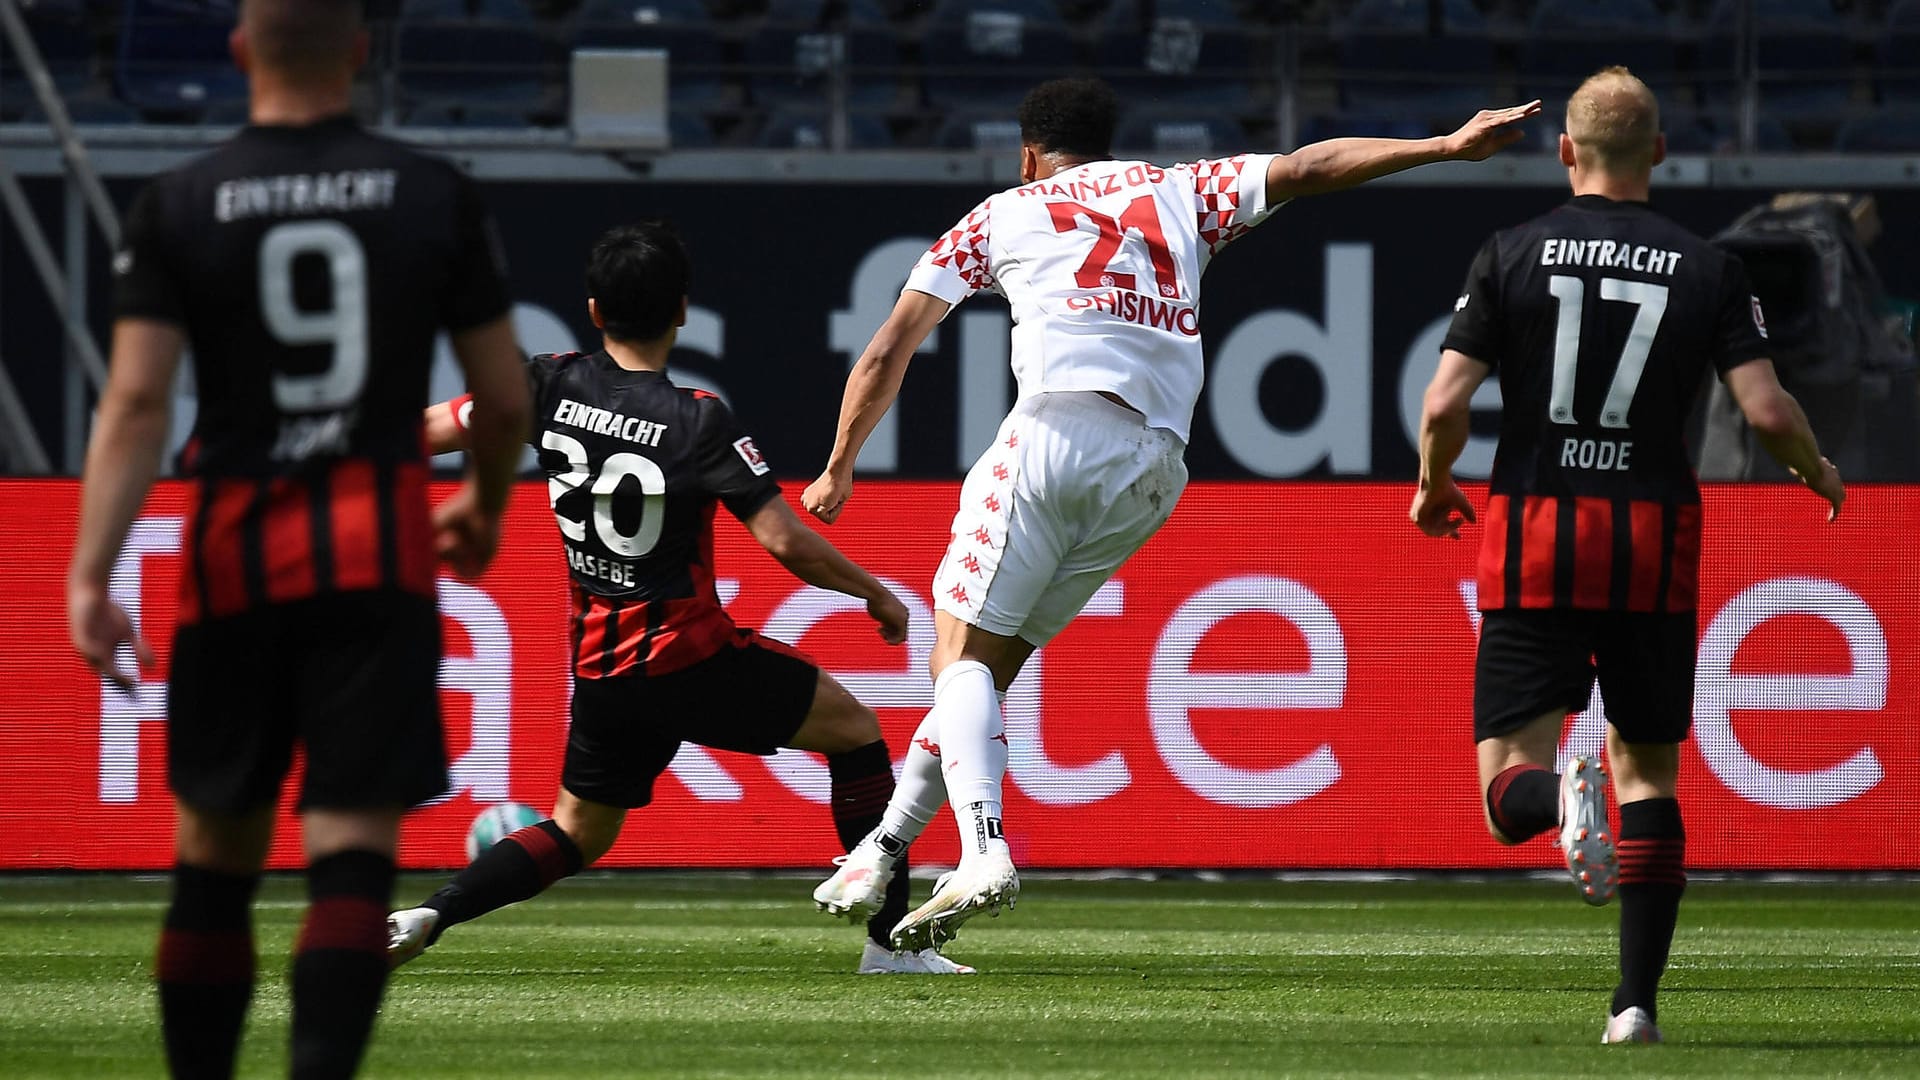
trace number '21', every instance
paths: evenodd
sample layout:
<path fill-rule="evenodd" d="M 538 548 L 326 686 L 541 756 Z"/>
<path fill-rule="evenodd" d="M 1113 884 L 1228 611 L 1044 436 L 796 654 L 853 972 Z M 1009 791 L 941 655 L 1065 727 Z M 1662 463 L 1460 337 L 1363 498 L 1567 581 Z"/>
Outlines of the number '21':
<path fill-rule="evenodd" d="M 1136 275 L 1110 269 L 1129 230 L 1137 230 L 1147 247 L 1154 274 L 1157 295 L 1176 298 L 1179 294 L 1175 263 L 1168 246 L 1152 194 L 1143 194 L 1130 202 L 1117 219 L 1076 202 L 1060 201 L 1047 203 L 1057 233 L 1080 230 L 1082 218 L 1097 234 L 1097 240 L 1075 276 L 1078 286 L 1089 289 L 1116 288 L 1136 291 Z"/>

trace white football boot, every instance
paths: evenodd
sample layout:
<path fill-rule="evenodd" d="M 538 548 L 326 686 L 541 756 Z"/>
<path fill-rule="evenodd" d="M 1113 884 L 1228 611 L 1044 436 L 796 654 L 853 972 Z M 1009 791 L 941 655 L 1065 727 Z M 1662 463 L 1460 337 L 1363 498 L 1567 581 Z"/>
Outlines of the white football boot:
<path fill-rule="evenodd" d="M 1559 842 L 1568 870 L 1586 903 L 1596 906 L 1606 905 L 1615 893 L 1618 877 L 1617 858 L 1609 832 L 1605 791 L 1606 775 L 1596 760 L 1585 757 L 1574 757 L 1561 778 L 1559 800 L 1561 824 Z"/>
<path fill-rule="evenodd" d="M 1602 1037 L 1601 1044 L 1648 1043 L 1662 1043 L 1662 1033 L 1642 1007 L 1633 1006 L 1610 1018 Z"/>
<path fill-rule="evenodd" d="M 834 917 L 844 917 L 855 923 L 863 923 L 883 906 L 887 887 L 893 875 L 896 862 L 868 839 L 862 839 L 849 854 L 835 857 L 836 872 L 815 889 L 812 894 L 818 909 Z"/>
<path fill-rule="evenodd" d="M 441 915 L 437 910 L 422 907 L 391 912 L 387 920 L 388 943 L 387 954 L 390 969 L 396 968 L 412 960 L 424 951 Z"/>
<path fill-rule="evenodd" d="M 963 861 L 960 867 L 941 876 L 930 899 L 896 924 L 891 935 L 892 944 L 898 950 L 917 951 L 939 946 L 953 939 L 966 920 L 983 911 L 997 916 L 1001 908 L 1013 909 L 1019 893 L 1019 883 L 1016 870 L 1006 854 L 990 854 Z"/>
<path fill-rule="evenodd" d="M 904 974 L 969 975 L 976 974 L 976 968 L 955 962 L 943 956 L 936 949 L 928 948 L 917 951 L 890 950 L 868 939 L 865 944 L 857 970 L 858 974 Z"/>

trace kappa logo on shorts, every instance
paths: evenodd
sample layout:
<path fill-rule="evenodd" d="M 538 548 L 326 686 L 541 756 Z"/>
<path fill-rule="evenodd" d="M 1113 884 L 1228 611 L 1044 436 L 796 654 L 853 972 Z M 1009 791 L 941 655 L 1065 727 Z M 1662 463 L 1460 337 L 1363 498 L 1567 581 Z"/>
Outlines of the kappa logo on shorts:
<path fill-rule="evenodd" d="M 971 553 L 966 553 L 959 560 L 960 564 L 967 570 L 977 576 L 982 576 L 982 565 L 976 556 Z"/>
<path fill-rule="evenodd" d="M 991 534 L 985 526 L 979 526 L 972 534 L 972 538 L 981 545 L 991 547 Z"/>
<path fill-rule="evenodd" d="M 992 472 L 995 478 L 1000 481 L 1006 481 L 1010 475 L 1010 471 L 1004 463 L 996 463 L 992 468 Z"/>
<path fill-rule="evenodd" d="M 996 494 L 989 493 L 982 502 L 988 511 L 998 513 L 1002 506 Z"/>
<path fill-rule="evenodd" d="M 966 589 L 962 585 L 956 584 L 948 590 L 948 595 L 957 603 L 964 605 L 969 603 L 969 595 Z"/>
<path fill-rule="evenodd" d="M 757 476 L 765 475 L 770 471 L 770 467 L 758 450 L 751 437 L 742 437 L 731 444 L 745 462 L 753 474 Z"/>

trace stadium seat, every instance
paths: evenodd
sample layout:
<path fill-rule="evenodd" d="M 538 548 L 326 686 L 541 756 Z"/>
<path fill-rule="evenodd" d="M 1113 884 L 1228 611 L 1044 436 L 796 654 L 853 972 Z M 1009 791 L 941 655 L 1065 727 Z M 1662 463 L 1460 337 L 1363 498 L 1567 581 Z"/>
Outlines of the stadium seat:
<path fill-rule="evenodd" d="M 934 145 L 939 148 L 954 150 L 971 150 L 985 153 L 1006 154 L 1018 153 L 1021 145 L 1019 123 L 1005 110 L 990 112 L 966 112 L 949 115 L 934 136 Z"/>
<path fill-rule="evenodd" d="M 119 100 L 97 93 L 84 94 L 64 97 L 62 102 L 71 121 L 76 124 L 130 125 L 141 123 L 141 114 Z M 30 100 L 18 117 L 19 121 L 27 123 L 45 123 L 45 115 L 36 100 Z"/>
<path fill-rule="evenodd" d="M 831 99 L 834 69 L 845 66 L 849 104 L 862 108 L 879 108 L 891 105 L 898 95 L 897 78 L 899 60 L 895 39 L 888 31 L 869 25 L 835 29 L 799 22 L 779 22 L 771 12 L 766 22 L 747 39 L 744 51 L 750 91 L 757 102 L 818 104 Z"/>
<path fill-rule="evenodd" d="M 1267 78 L 1270 64 L 1256 61 L 1256 41 L 1239 23 L 1232 9 L 1220 0 L 1162 0 L 1152 5 L 1149 19 L 1140 0 L 1118 0 L 1097 23 L 1096 71 L 1113 86 L 1127 105 L 1218 108 L 1243 113 L 1254 103 L 1250 88 Z"/>
<path fill-rule="evenodd" d="M 1115 135 L 1115 150 L 1119 157 L 1137 156 L 1156 161 L 1192 160 L 1196 158 L 1224 156 L 1249 150 L 1247 136 L 1238 123 L 1217 117 L 1196 117 L 1189 114 L 1174 115 L 1137 112 L 1124 119 Z"/>
<path fill-rule="evenodd" d="M 556 109 L 558 73 L 554 52 L 519 0 L 476 0 L 471 17 L 464 14 L 467 0 L 410 0 L 402 10 L 395 37 L 395 67 L 403 109 L 409 115 L 441 105 L 456 111 L 485 110 L 519 114 L 523 125 L 528 115 Z"/>
<path fill-rule="evenodd" d="M 1670 109 L 1663 112 L 1662 126 L 1670 154 L 1725 154 L 1741 152 L 1739 119 L 1736 114 L 1724 112 L 1698 112 Z M 1798 149 L 1795 141 L 1784 124 L 1776 117 L 1763 114 L 1756 119 L 1755 151 L 1761 153 L 1788 153 Z"/>
<path fill-rule="evenodd" d="M 1902 0 L 1888 10 L 1884 27 L 1878 38 L 1876 50 L 1877 69 L 1876 78 L 1882 100 L 1891 103 L 1920 103 L 1920 0 Z"/>
<path fill-rule="evenodd" d="M 121 98 L 136 109 L 155 114 L 198 114 L 214 103 L 246 98 L 246 82 L 232 61 L 227 42 L 237 15 L 232 5 L 171 3 L 160 0 L 127 0 L 118 46 L 115 80 Z"/>
<path fill-rule="evenodd" d="M 927 99 L 938 108 L 1010 108 L 1037 82 L 1069 73 L 1073 66 L 1075 49 L 1066 27 L 1042 0 L 944 0 L 927 20 L 923 50 Z"/>
<path fill-rule="evenodd" d="M 1624 64 L 1666 99 L 1676 76 L 1676 47 L 1666 19 L 1649 0 L 1544 0 L 1534 11 L 1519 57 L 1520 97 L 1564 101 L 1581 81 L 1600 68 Z"/>
<path fill-rule="evenodd" d="M 1737 100 L 1735 35 L 1740 4 L 1752 2 L 1761 105 L 1771 113 L 1803 115 L 1832 114 L 1846 110 L 1852 94 L 1854 41 L 1828 0 L 1719 0 L 1707 21 L 1707 33 L 1699 49 L 1703 100 L 1711 106 L 1725 107 Z"/>
<path fill-rule="evenodd" d="M 1428 0 L 1361 0 L 1336 30 L 1342 106 L 1363 113 L 1451 119 L 1486 106 L 1492 99 L 1490 78 L 1495 69 L 1495 49 L 1484 19 L 1468 0 L 1443 0 L 1439 35 L 1430 33 Z"/>
<path fill-rule="evenodd" d="M 674 108 L 699 108 L 715 106 L 727 96 L 725 57 L 717 25 L 696 0 L 586 0 L 573 17 L 566 35 L 571 48 L 661 49 L 669 55 L 669 95 Z"/>
<path fill-rule="evenodd" d="M 756 145 L 765 148 L 813 150 L 824 150 L 831 146 L 832 119 L 829 113 L 823 109 L 784 108 L 775 111 L 768 119 L 756 139 Z M 895 146 L 891 132 L 883 119 L 871 113 L 855 112 L 848 115 L 849 147 L 853 149 L 886 149 Z"/>
<path fill-rule="evenodd" d="M 96 67 L 94 40 L 88 28 L 84 8 L 78 2 L 47 2 L 25 4 L 22 15 L 37 50 L 57 88 L 64 93 L 81 93 L 93 85 Z M 0 46 L 0 61 L 7 68 L 3 77 L 25 81 L 24 75 L 9 48 Z"/>
<path fill-rule="evenodd" d="M 1835 140 L 1835 150 L 1853 153 L 1920 153 L 1920 109 L 1908 107 L 1895 111 L 1884 111 L 1855 119 L 1841 128 Z"/>
<path fill-rule="evenodd" d="M 1403 116 L 1388 116 L 1357 113 L 1337 113 L 1311 116 L 1303 126 L 1299 138 L 1301 145 L 1333 138 L 1349 137 L 1398 138 L 1425 138 L 1433 134 L 1432 127 L 1425 119 L 1414 119 Z"/>

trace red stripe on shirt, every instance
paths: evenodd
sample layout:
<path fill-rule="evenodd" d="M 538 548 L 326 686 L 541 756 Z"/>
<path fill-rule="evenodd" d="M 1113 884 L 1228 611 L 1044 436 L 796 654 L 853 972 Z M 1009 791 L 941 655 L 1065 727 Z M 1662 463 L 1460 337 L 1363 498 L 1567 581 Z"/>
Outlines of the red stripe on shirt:
<path fill-rule="evenodd" d="M 303 480 L 281 477 L 270 482 L 262 532 L 266 595 L 268 602 L 286 602 L 310 597 L 316 592 L 316 576 L 313 562 L 312 527 L 307 485 Z"/>
<path fill-rule="evenodd" d="M 1551 608 L 1554 604 L 1554 576 L 1557 535 L 1558 500 L 1551 498 L 1526 498 L 1523 503 L 1520 597 L 1520 608 Z"/>
<path fill-rule="evenodd" d="M 582 677 L 601 678 L 602 655 L 609 646 L 607 639 L 608 608 L 605 599 L 590 593 L 584 593 L 587 601 L 582 620 L 582 633 L 576 660 L 576 674 Z"/>
<path fill-rule="evenodd" d="M 382 582 L 375 464 L 367 459 L 344 460 L 332 470 L 330 500 L 331 532 L 335 588 L 344 591 L 377 588 Z"/>
<path fill-rule="evenodd" d="M 1668 611 L 1692 611 L 1698 608 L 1698 579 L 1701 537 L 1701 506 L 1684 504 L 1674 508 L 1676 517 L 1672 569 L 1666 605 Z"/>
<path fill-rule="evenodd" d="M 1660 503 L 1635 501 L 1630 504 L 1632 561 L 1627 610 L 1639 612 L 1653 612 L 1657 604 L 1661 569 L 1663 508 Z"/>
<path fill-rule="evenodd" d="M 177 622 L 182 625 L 197 623 L 202 617 L 199 601 L 199 580 L 195 553 L 188 549 L 183 559 L 179 581 Z M 195 523 L 201 512 L 201 488 L 199 484 L 187 484 L 187 507 L 182 519 L 183 549 L 191 545 L 195 530 Z"/>
<path fill-rule="evenodd" d="M 1603 498 L 1576 497 L 1575 504 L 1573 607 L 1585 609 L 1605 609 L 1610 606 L 1613 538 L 1611 500 Z"/>
<path fill-rule="evenodd" d="M 1483 522 L 1483 535 L 1480 548 L 1477 572 L 1477 604 L 1483 611 L 1503 608 L 1506 602 L 1505 585 L 1508 551 L 1509 495 L 1492 495 L 1489 499 Z"/>
<path fill-rule="evenodd" d="M 254 483 L 246 480 L 215 480 L 211 503 L 205 510 L 206 518 L 199 530 L 204 543 L 199 555 L 206 578 L 208 605 L 207 618 L 237 613 L 250 607 L 243 558 L 242 525 L 253 497 Z"/>
<path fill-rule="evenodd" d="M 437 568 L 427 494 L 428 468 L 421 463 L 403 463 L 395 466 L 393 520 L 395 524 L 399 581 L 395 583 L 403 590 L 421 595 L 433 595 L 436 586 Z"/>

